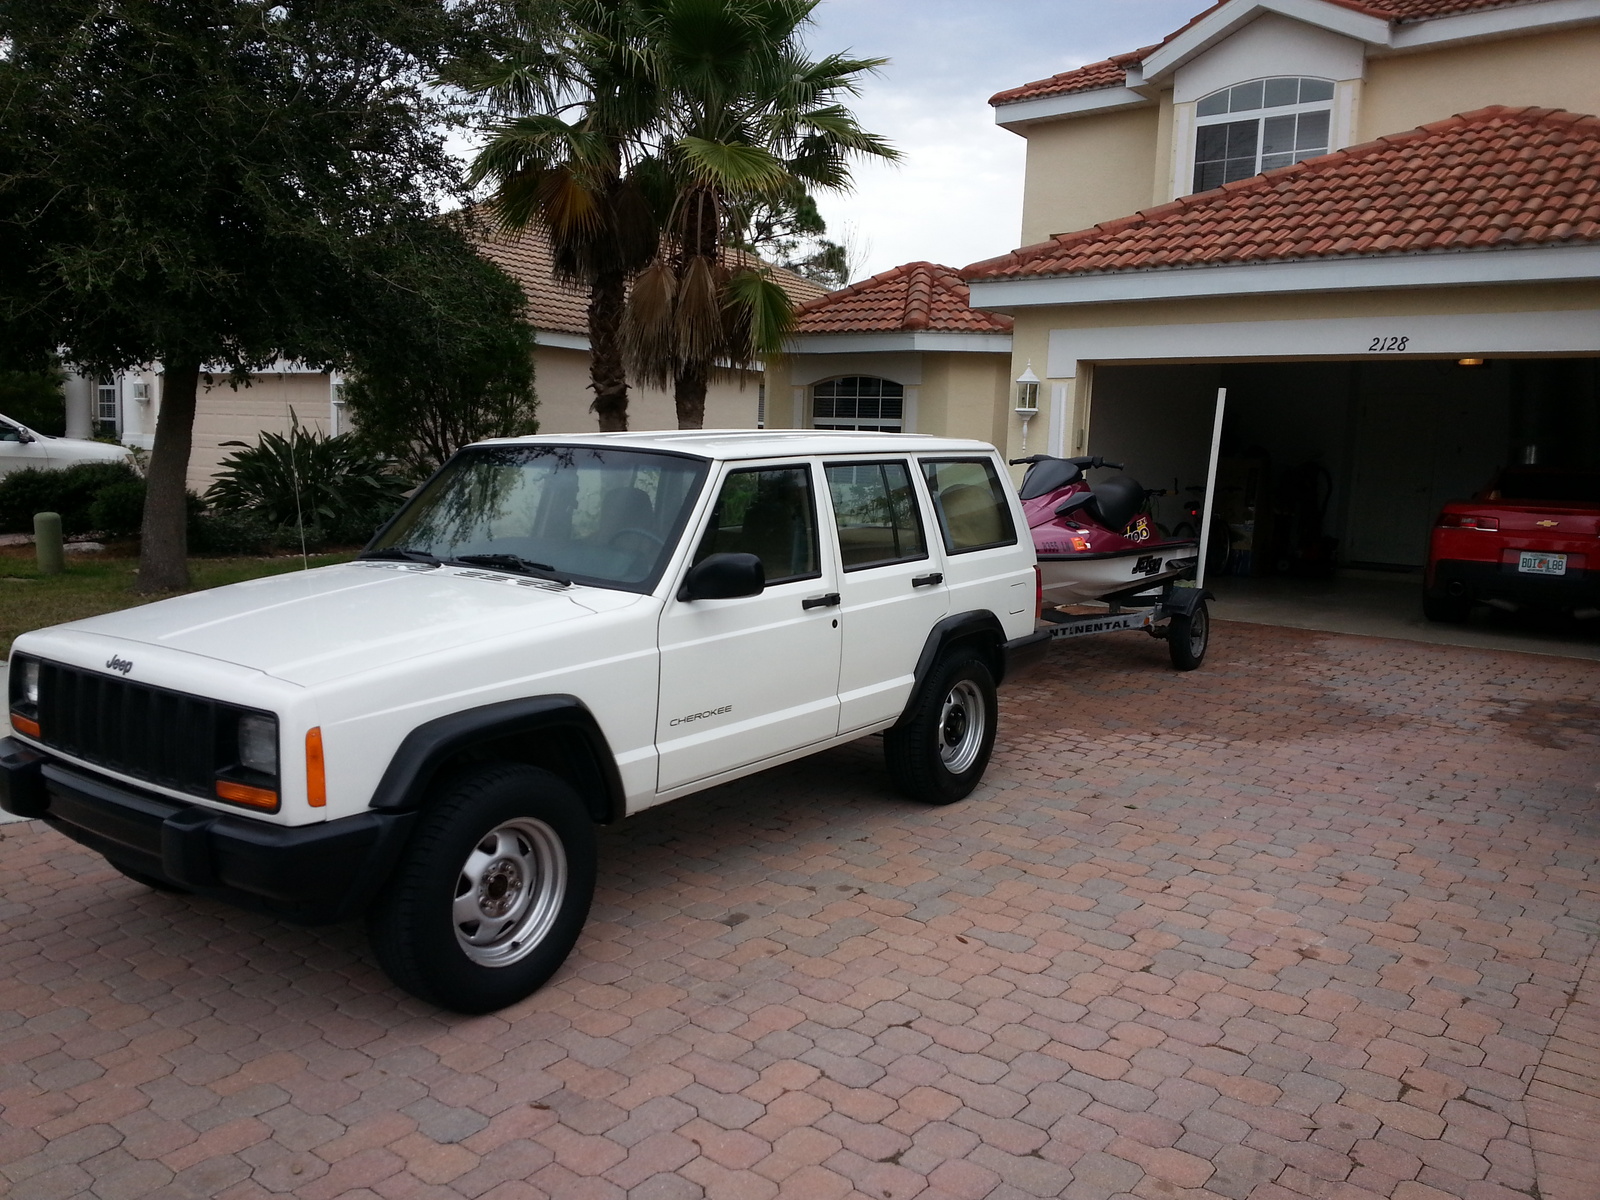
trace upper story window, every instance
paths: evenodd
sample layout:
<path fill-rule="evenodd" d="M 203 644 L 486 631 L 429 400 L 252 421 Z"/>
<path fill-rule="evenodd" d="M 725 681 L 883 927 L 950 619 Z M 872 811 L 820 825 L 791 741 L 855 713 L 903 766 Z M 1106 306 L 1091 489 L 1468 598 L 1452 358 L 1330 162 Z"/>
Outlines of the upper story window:
<path fill-rule="evenodd" d="M 1197 126 L 1193 191 L 1200 192 L 1326 153 L 1330 148 L 1331 111 L 1335 85 L 1330 81 L 1312 78 L 1282 77 L 1251 81 L 1221 90 L 1199 100 L 1196 110 Z"/>
<path fill-rule="evenodd" d="M 904 389 L 898 382 L 875 377 L 852 376 L 816 384 L 813 389 L 813 427 L 817 429 L 853 430 L 898 433 L 903 431 Z"/>

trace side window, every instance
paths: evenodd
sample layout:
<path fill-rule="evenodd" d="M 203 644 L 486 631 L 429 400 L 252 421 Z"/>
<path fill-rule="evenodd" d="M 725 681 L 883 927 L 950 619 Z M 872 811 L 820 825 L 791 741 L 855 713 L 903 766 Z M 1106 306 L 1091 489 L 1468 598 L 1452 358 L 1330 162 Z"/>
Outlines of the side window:
<path fill-rule="evenodd" d="M 0 422 L 0 441 L 9 442 L 18 442 L 22 441 L 20 432 L 16 427 L 4 422 Z"/>
<path fill-rule="evenodd" d="M 715 553 L 752 553 L 762 560 L 768 585 L 820 576 L 816 507 L 808 465 L 735 470 L 723 481 L 710 524 L 696 552 L 696 563 Z"/>
<path fill-rule="evenodd" d="M 903 462 L 830 464 L 824 467 L 845 571 L 926 558 L 927 550 L 907 463 Z"/>
<path fill-rule="evenodd" d="M 951 554 L 1016 543 L 1017 538 L 1006 493 L 991 459 L 922 460 L 921 464 L 934 502 L 946 548 Z"/>

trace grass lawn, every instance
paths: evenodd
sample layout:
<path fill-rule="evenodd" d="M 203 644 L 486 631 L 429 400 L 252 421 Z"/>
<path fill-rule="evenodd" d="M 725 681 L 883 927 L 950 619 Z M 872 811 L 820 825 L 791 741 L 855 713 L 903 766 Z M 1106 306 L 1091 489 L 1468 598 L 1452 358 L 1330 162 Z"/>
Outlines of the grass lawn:
<path fill-rule="evenodd" d="M 0 655 L 8 655 L 14 638 L 25 631 L 144 604 L 164 597 L 137 594 L 131 589 L 138 560 L 130 554 L 112 551 L 90 555 L 68 555 L 65 573 L 52 577 L 41 576 L 35 565 L 32 546 L 10 548 L 0 558 Z M 195 591 L 302 568 L 299 555 L 268 558 L 191 558 L 189 565 Z M 312 567 L 350 560 L 354 552 L 310 556 Z"/>

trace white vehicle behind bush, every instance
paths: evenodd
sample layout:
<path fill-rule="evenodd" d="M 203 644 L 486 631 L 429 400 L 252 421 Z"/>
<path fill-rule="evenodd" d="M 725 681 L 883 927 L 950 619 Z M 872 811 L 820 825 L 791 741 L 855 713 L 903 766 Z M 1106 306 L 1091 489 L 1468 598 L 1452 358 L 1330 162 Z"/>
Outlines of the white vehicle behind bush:
<path fill-rule="evenodd" d="M 0 414 L 0 477 L 25 469 L 50 470 L 62 469 L 92 462 L 111 462 L 132 463 L 132 455 L 127 447 L 73 438 L 63 438 L 42 434 L 8 417 Z"/>
<path fill-rule="evenodd" d="M 377 956 L 395 981 L 418 996 L 463 1012 L 491 1011 L 527 995 L 557 970 L 581 932 L 595 883 L 595 825 L 879 731 L 893 782 L 911 798 L 940 805 L 966 797 L 985 771 L 996 731 L 996 686 L 1021 658 L 1042 653 L 1050 634 L 1035 632 L 1037 580 L 1027 528 L 996 451 L 984 443 L 869 433 L 677 432 L 516 439 L 469 446 L 443 467 L 352 563 L 261 579 L 27 634 L 17 640 L 10 667 L 11 740 L 0 741 L 0 802 L 12 814 L 43 819 L 148 886 L 209 895 L 312 923 L 365 914 Z"/>

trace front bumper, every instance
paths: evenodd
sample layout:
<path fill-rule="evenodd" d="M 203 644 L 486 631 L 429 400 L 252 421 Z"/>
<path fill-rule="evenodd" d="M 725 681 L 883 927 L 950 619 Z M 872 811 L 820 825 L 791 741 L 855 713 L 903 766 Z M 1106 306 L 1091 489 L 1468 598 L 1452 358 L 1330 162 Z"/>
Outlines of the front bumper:
<path fill-rule="evenodd" d="M 1474 601 L 1498 599 L 1536 606 L 1569 609 L 1600 606 L 1600 571 L 1575 569 L 1562 576 L 1543 576 L 1520 573 L 1514 563 L 1443 559 L 1432 564 L 1430 593 L 1443 598 Z"/>
<path fill-rule="evenodd" d="M 385 879 L 406 838 L 415 814 L 370 812 L 307 826 L 289 827 L 246 818 L 136 790 L 49 758 L 11 739 L 0 739 L 0 807 L 16 816 L 42 818 L 55 829 L 122 866 L 191 891 L 309 925 L 344 920 L 361 911 Z"/>

